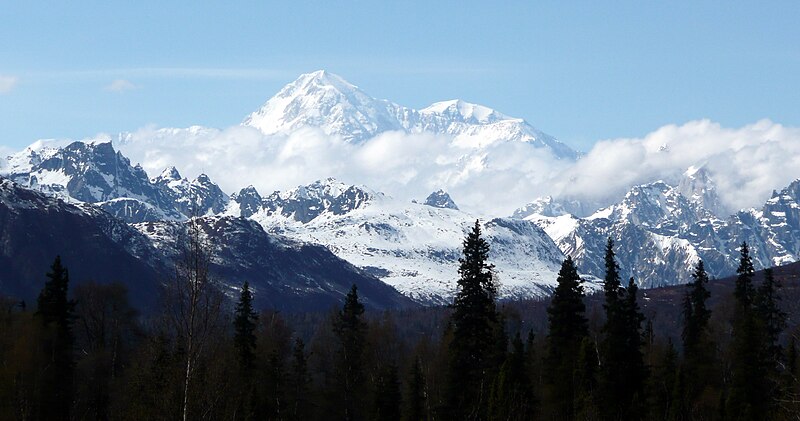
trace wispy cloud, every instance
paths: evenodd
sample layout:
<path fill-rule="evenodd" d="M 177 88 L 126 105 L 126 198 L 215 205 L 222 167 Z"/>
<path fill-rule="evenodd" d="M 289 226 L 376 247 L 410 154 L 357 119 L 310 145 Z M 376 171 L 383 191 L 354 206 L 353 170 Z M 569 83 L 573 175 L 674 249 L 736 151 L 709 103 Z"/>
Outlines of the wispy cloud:
<path fill-rule="evenodd" d="M 259 80 L 274 79 L 280 80 L 290 78 L 297 75 L 290 72 L 259 68 L 177 67 L 142 67 L 140 68 L 122 68 L 79 70 L 51 71 L 31 74 L 37 77 L 50 79 L 77 78 L 112 78 L 124 80 L 148 78 L 200 78 L 223 79 Z"/>
<path fill-rule="evenodd" d="M 139 87 L 129 81 L 125 79 L 115 79 L 110 84 L 105 87 L 105 90 L 112 92 L 123 92 L 135 89 Z"/>
<path fill-rule="evenodd" d="M 0 74 L 0 94 L 5 94 L 10 92 L 15 87 L 18 82 L 18 78 L 14 76 L 4 75 Z"/>

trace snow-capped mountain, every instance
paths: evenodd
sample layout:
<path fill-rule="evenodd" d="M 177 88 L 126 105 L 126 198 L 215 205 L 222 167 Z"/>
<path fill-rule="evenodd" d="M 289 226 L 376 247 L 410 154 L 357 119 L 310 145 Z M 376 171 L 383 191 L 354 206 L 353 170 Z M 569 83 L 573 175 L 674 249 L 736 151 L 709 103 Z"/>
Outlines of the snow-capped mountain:
<path fill-rule="evenodd" d="M 582 272 L 600 277 L 605 273 L 603 260 L 606 238 L 615 239 L 617 256 L 625 276 L 633 276 L 641 285 L 648 287 L 689 282 L 692 267 L 702 258 L 710 275 L 717 277 L 732 275 L 738 265 L 739 247 L 744 240 L 749 244 L 757 269 L 797 261 L 800 253 L 800 179 L 780 192 L 775 192 L 760 210 L 753 209 L 743 210 L 723 220 L 702 205 L 716 203 L 712 181 L 700 173 L 701 181 L 690 188 L 683 181 L 676 187 L 660 182 L 634 187 L 620 203 L 605 208 L 586 218 L 578 218 L 569 214 L 558 215 L 539 213 L 530 214 L 524 219 L 536 222 L 551 236 L 564 253 L 573 257 Z M 687 176 L 698 176 L 698 171 L 690 170 Z M 681 191 L 688 191 L 692 196 L 686 197 Z M 546 212 L 555 205 L 549 207 L 540 208 Z"/>
<path fill-rule="evenodd" d="M 163 220 L 183 220 L 193 215 L 217 214 L 224 210 L 229 200 L 227 195 L 204 174 L 191 181 L 182 178 L 175 167 L 167 168 L 161 175 L 151 180 L 140 165 L 132 166 L 129 159 L 120 152 L 116 151 L 110 141 L 99 141 L 77 141 L 60 148 L 46 148 L 42 150 L 29 148 L 8 158 L 9 168 L 5 171 L 8 177 L 21 185 L 75 202 L 93 203 L 109 213 L 127 222 L 137 222 Z"/>
<path fill-rule="evenodd" d="M 172 203 L 184 216 L 218 214 L 224 210 L 230 198 L 205 174 L 201 174 L 193 180 L 182 178 L 176 168 L 173 166 L 166 169 L 157 177 L 151 181 L 169 196 Z"/>
<path fill-rule="evenodd" d="M 254 199 L 259 196 L 253 188 L 246 188 L 234 196 L 227 212 L 238 216 L 248 214 L 269 232 L 312 243 L 325 245 L 336 255 L 369 272 L 416 300 L 425 303 L 449 303 L 455 291 L 461 242 L 476 218 L 453 207 L 400 202 L 362 186 L 350 186 L 333 179 L 326 179 L 285 192 L 276 192 L 261 201 L 261 207 L 254 213 Z M 486 237 L 492 248 L 490 257 L 496 268 L 501 285 L 500 294 L 503 298 L 544 296 L 553 288 L 563 255 L 547 235 L 533 223 L 497 217 L 482 223 Z M 438 192 L 432 196 L 442 198 Z"/>
<path fill-rule="evenodd" d="M 61 255 L 63 263 L 69 268 L 73 286 L 88 281 L 104 282 L 119 281 L 126 285 L 135 303 L 143 309 L 156 305 L 162 288 L 172 279 L 172 266 L 179 246 L 185 237 L 189 221 L 164 221 L 127 224 L 94 205 L 86 203 L 68 203 L 61 199 L 25 188 L 7 179 L 0 178 L 0 230 L 4 244 L 0 251 L 0 294 L 30 301 L 43 286 L 44 274 L 56 255 Z M 244 281 L 248 281 L 256 292 L 256 307 L 284 310 L 323 310 L 339 304 L 352 285 L 356 284 L 367 306 L 380 309 L 413 306 L 413 302 L 392 288 L 332 254 L 327 248 L 266 233 L 257 223 L 244 218 L 209 216 L 194 219 L 209 245 L 212 258 L 211 271 L 217 284 L 223 292 L 232 297 Z"/>
<path fill-rule="evenodd" d="M 327 135 L 338 135 L 349 142 L 362 142 L 379 134 L 390 131 L 401 131 L 407 133 L 432 133 L 452 136 L 457 144 L 468 147 L 479 148 L 500 141 L 516 141 L 528 143 L 536 147 L 549 149 L 558 159 L 575 159 L 578 155 L 574 150 L 530 125 L 524 120 L 507 116 L 487 107 L 458 100 L 438 102 L 421 110 L 416 110 L 396 104 L 387 100 L 375 99 L 339 76 L 322 70 L 305 74 L 286 86 L 259 109 L 245 118 L 242 124 L 257 128 L 267 135 L 287 134 L 304 127 L 314 127 L 322 129 Z"/>

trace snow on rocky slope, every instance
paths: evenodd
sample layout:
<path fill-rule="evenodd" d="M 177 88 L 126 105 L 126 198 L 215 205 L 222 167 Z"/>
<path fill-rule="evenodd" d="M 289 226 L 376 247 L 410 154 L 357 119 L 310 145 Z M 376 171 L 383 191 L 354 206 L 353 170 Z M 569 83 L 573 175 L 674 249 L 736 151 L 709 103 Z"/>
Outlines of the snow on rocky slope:
<path fill-rule="evenodd" d="M 257 193 L 250 187 L 233 196 L 228 212 L 237 216 L 248 214 L 269 232 L 327 246 L 333 253 L 372 274 L 416 300 L 426 303 L 449 303 L 456 289 L 458 261 L 462 240 L 476 218 L 456 209 L 413 203 L 402 203 L 362 186 L 350 186 L 333 179 L 326 179 L 285 192 L 277 192 L 263 199 L 260 206 L 252 206 Z M 563 256 L 547 235 L 533 223 L 504 218 L 481 221 L 484 233 L 491 246 L 490 261 L 495 264 L 502 298 L 543 296 L 549 293 L 554 284 Z"/>
<path fill-rule="evenodd" d="M 552 199 L 537 201 L 517 213 L 543 228 L 565 254 L 572 256 L 583 273 L 602 277 L 604 272 L 603 256 L 607 237 L 611 237 L 616 242 L 616 251 L 623 275 L 633 277 L 645 287 L 686 283 L 691 280 L 690 275 L 693 267 L 700 258 L 705 261 L 707 272 L 716 277 L 728 276 L 734 273 L 738 263 L 739 247 L 744 240 L 748 243 L 757 268 L 786 264 L 800 259 L 800 179 L 794 182 L 780 192 L 775 192 L 762 208 L 742 210 L 723 219 L 704 206 L 714 207 L 718 204 L 712 180 L 703 174 L 697 182 L 697 169 L 690 169 L 685 176 L 695 180 L 682 181 L 675 187 L 659 182 L 633 187 L 620 203 L 600 210 L 585 219 L 563 212 L 563 207 Z M 543 203 L 548 206 L 536 206 Z"/>

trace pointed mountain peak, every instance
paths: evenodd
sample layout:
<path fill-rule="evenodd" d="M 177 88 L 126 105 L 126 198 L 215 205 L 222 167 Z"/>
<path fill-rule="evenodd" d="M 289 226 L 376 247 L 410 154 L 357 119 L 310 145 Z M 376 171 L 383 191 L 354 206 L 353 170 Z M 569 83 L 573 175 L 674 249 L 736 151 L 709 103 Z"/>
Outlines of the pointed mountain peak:
<path fill-rule="evenodd" d="M 308 88 L 313 86 L 320 87 L 331 87 L 343 92 L 348 91 L 359 90 L 358 87 L 350 83 L 340 76 L 329 72 L 325 70 L 318 70 L 313 72 L 304 74 L 299 77 L 293 82 L 286 86 L 284 90 L 291 87 L 294 88 Z"/>
<path fill-rule="evenodd" d="M 458 210 L 459 209 L 448 193 L 441 189 L 430 194 L 426 199 L 424 203 L 425 205 L 438 208 L 442 208 Z"/>
<path fill-rule="evenodd" d="M 168 166 L 158 177 L 158 179 L 166 181 L 177 181 L 182 179 L 182 178 L 176 167 L 172 166 Z"/>
<path fill-rule="evenodd" d="M 386 130 L 398 130 L 402 128 L 391 110 L 394 105 L 371 97 L 339 76 L 320 69 L 320 71 L 304 74 L 284 87 L 258 110 L 246 117 L 242 124 L 256 128 L 268 135 L 280 133 L 287 134 L 304 127 L 316 127 L 322 129 L 327 135 L 340 135 L 346 141 L 358 141 L 366 139 Z"/>

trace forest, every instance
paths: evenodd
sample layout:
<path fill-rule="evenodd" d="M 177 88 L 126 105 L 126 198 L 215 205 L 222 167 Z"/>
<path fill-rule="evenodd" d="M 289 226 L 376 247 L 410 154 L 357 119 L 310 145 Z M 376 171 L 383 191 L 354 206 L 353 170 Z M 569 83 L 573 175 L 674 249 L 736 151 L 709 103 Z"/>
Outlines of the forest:
<path fill-rule="evenodd" d="M 174 267 L 174 277 L 165 281 L 159 307 L 145 313 L 133 308 L 121 283 L 88 281 L 71 289 L 68 270 L 58 257 L 42 273 L 42 289 L 35 304 L 0 297 L 0 420 L 629 420 L 800 420 L 800 387 L 795 325 L 791 325 L 782 297 L 782 286 L 769 268 L 758 279 L 747 244 L 742 242 L 737 277 L 729 295 L 713 299 L 702 260 L 694 268 L 691 283 L 680 287 L 679 312 L 672 330 L 643 312 L 643 296 L 634 279 L 621 279 L 612 239 L 607 240 L 603 289 L 589 294 L 571 257 L 564 259 L 552 296 L 532 304 L 497 302 L 499 283 L 488 257 L 489 247 L 477 221 L 463 240 L 457 292 L 451 306 L 374 312 L 365 308 L 354 285 L 339 307 L 317 313 L 285 313 L 253 310 L 259 294 L 246 283 L 237 291 L 221 290 L 209 268 L 209 247 L 197 229 L 190 229 Z"/>

